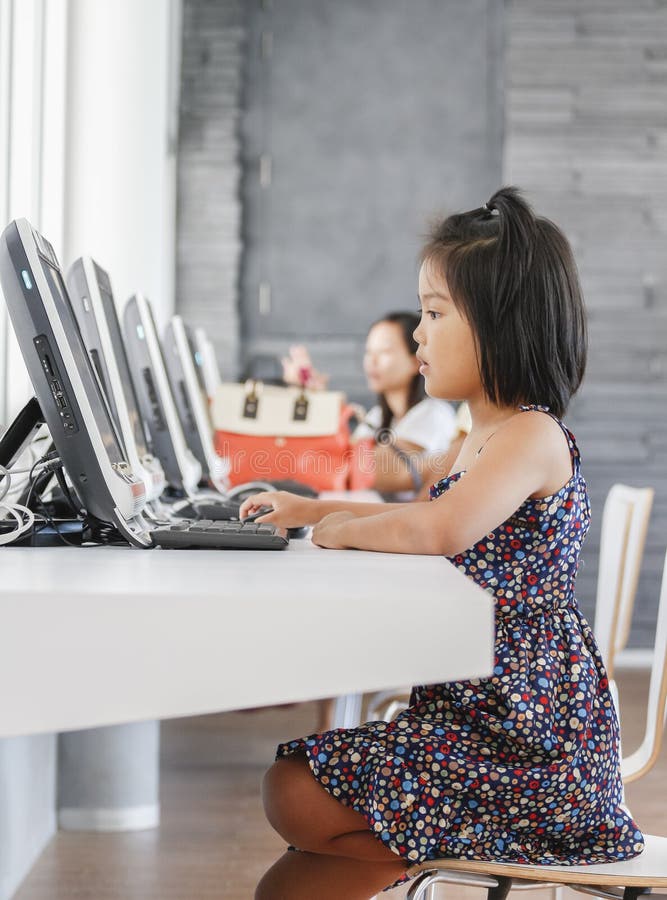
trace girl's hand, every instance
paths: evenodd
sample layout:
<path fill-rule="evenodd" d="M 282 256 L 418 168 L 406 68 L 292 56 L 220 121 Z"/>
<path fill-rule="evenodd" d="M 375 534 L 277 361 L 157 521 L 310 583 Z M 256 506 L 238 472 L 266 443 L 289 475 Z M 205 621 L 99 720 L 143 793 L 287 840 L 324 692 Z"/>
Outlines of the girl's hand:
<path fill-rule="evenodd" d="M 318 524 L 313 528 L 312 539 L 313 543 L 321 547 L 331 549 L 345 549 L 347 545 L 340 540 L 341 526 L 347 522 L 355 518 L 353 513 L 346 511 L 339 511 L 324 516 Z"/>
<path fill-rule="evenodd" d="M 256 519 L 256 523 L 272 523 L 284 528 L 301 527 L 313 521 L 313 517 L 311 507 L 316 501 L 283 491 L 268 491 L 256 494 L 243 501 L 239 511 L 239 518 L 242 519 L 256 512 L 262 507 L 272 507 L 272 511 Z"/>

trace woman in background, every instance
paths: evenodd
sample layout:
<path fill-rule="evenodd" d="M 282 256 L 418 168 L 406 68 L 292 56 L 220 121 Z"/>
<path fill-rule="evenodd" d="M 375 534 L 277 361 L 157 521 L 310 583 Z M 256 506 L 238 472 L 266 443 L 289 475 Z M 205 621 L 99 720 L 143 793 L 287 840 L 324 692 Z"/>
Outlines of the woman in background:
<path fill-rule="evenodd" d="M 416 354 L 417 344 L 412 334 L 419 323 L 419 315 L 409 312 L 394 312 L 386 315 L 372 325 L 367 335 L 363 365 L 369 388 L 377 395 L 377 403 L 366 413 L 361 409 L 362 420 L 352 434 L 352 442 L 374 441 L 374 479 L 370 486 L 382 493 L 394 495 L 394 499 L 412 499 L 419 491 L 425 478 L 435 469 L 444 473 L 452 441 L 459 436 L 461 429 L 454 409 L 447 401 L 426 396 Z M 314 369 L 305 346 L 290 347 L 290 356 L 282 361 L 285 382 L 295 384 L 306 383 L 309 388 L 324 388 L 329 378 Z"/>

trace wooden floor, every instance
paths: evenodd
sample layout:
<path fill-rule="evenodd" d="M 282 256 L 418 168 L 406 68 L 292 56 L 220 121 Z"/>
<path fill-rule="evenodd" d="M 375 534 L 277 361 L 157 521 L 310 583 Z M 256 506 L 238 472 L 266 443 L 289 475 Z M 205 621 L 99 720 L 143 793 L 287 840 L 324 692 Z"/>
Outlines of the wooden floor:
<path fill-rule="evenodd" d="M 13 900 L 214 900 L 251 900 L 258 877 L 283 850 L 282 842 L 264 821 L 258 795 L 262 772 L 272 760 L 276 742 L 311 731 L 317 711 L 312 703 L 297 707 L 192 718 L 164 723 L 162 733 L 162 822 L 157 830 L 111 835 L 60 832 L 53 838 Z M 664 807 L 667 778 L 667 753 L 663 753 L 653 773 L 628 788 L 627 801 L 644 831 L 667 834 Z M 627 671 L 619 675 L 625 754 L 637 747 L 644 727 L 643 712 L 647 691 L 646 674 Z M 481 900 L 481 891 L 448 887 L 442 893 L 450 900 Z M 389 900 L 404 898 L 405 888 L 383 894 Z M 549 894 L 535 891 L 519 895 L 539 900 Z"/>

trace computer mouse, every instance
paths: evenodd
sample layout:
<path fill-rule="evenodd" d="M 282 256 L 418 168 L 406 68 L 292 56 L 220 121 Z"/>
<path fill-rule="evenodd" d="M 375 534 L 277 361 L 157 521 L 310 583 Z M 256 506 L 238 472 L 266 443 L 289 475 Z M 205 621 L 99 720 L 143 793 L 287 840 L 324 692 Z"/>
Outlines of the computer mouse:
<path fill-rule="evenodd" d="M 245 523 L 253 522 L 257 519 L 272 512 L 273 512 L 273 507 L 267 506 L 263 506 L 256 510 L 255 512 L 251 513 L 243 518 L 241 522 Z"/>

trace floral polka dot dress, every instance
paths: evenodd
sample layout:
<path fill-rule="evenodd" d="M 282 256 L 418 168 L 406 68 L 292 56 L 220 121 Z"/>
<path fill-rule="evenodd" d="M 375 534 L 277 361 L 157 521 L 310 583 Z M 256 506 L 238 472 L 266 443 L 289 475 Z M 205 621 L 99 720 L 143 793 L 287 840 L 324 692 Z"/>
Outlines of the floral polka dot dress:
<path fill-rule="evenodd" d="M 390 722 L 371 722 L 356 728 L 333 730 L 280 745 L 278 757 L 303 750 L 317 781 L 338 800 L 363 814 L 376 837 L 412 863 L 447 856 L 547 864 L 581 864 L 630 858 L 643 851 L 643 836 L 623 807 L 618 760 L 619 728 L 602 661 L 590 628 L 576 605 L 574 583 L 581 546 L 589 524 L 590 509 L 578 451 L 572 435 L 561 423 L 573 458 L 573 476 L 555 495 L 525 501 L 510 518 L 468 550 L 449 559 L 458 568 L 492 594 L 496 601 L 495 667 L 490 678 L 413 687 L 409 708 Z M 432 500 L 454 488 L 464 472 L 444 478 L 430 489 Z"/>

